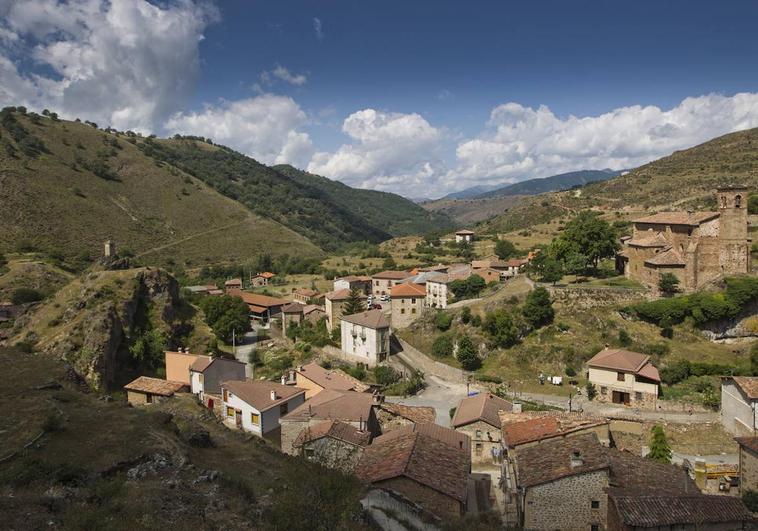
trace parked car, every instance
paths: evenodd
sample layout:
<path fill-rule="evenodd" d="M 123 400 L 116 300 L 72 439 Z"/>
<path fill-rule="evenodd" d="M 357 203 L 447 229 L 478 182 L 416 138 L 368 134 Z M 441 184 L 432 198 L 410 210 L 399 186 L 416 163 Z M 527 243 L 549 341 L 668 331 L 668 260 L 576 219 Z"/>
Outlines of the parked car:
<path fill-rule="evenodd" d="M 382 302 L 386 302 L 389 301 L 389 295 L 388 295 L 384 294 L 386 295 L 382 295 L 380 299 Z"/>
<path fill-rule="evenodd" d="M 368 307 L 371 309 L 376 309 L 381 310 L 382 308 L 382 306 L 380 304 L 376 303 L 374 304 L 372 304 Z"/>

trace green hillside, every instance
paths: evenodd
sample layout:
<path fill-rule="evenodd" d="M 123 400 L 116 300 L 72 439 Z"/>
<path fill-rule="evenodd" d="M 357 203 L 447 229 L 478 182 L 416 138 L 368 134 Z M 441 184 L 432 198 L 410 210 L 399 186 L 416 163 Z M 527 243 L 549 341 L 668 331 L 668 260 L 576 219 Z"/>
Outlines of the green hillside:
<path fill-rule="evenodd" d="M 607 170 L 583 170 L 565 173 L 543 178 L 532 179 L 512 184 L 476 195 L 475 198 L 480 199 L 504 196 L 533 195 L 547 192 L 565 190 L 577 186 L 579 186 L 598 181 L 605 181 L 619 174 L 620 172 L 605 169 Z"/>
<path fill-rule="evenodd" d="M 194 265 L 249 260 L 266 251 L 273 255 L 296 252 L 306 256 L 318 256 L 322 252 L 306 238 L 281 224 L 256 214 L 177 168 L 145 156 L 139 147 L 146 139 L 99 130 L 89 125 L 16 112 L 3 111 L 0 115 L 0 210 L 3 214 L 0 235 L 0 252 L 38 250 L 69 262 L 83 265 L 101 254 L 103 241 L 112 237 L 120 250 L 129 250 L 148 263 Z"/>

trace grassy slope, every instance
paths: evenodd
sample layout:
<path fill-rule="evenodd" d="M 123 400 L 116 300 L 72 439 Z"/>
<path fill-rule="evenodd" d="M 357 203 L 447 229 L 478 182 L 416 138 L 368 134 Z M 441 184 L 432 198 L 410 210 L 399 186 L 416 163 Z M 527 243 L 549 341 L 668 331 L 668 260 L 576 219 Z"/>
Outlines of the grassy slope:
<path fill-rule="evenodd" d="M 483 199 L 442 199 L 426 202 L 420 206 L 432 212 L 443 214 L 453 219 L 459 226 L 468 226 L 488 219 L 501 214 L 522 200 L 522 196 L 505 196 Z"/>
<path fill-rule="evenodd" d="M 586 208 L 597 208 L 608 211 L 636 211 L 695 208 L 714 208 L 714 191 L 717 186 L 728 184 L 744 184 L 754 189 L 758 188 L 758 128 L 722 136 L 695 147 L 678 152 L 640 167 L 624 175 L 604 182 L 591 184 L 577 190 L 544 194 L 526 199 L 503 214 L 487 223 L 484 229 L 504 233 L 525 229 Z"/>
<path fill-rule="evenodd" d="M 100 256 L 104 239 L 113 238 L 119 248 L 128 248 L 138 254 L 144 254 L 147 262 L 161 264 L 171 260 L 196 265 L 221 262 L 249 260 L 265 251 L 275 254 L 287 252 L 315 255 L 320 251 L 306 239 L 280 224 L 254 214 L 238 203 L 216 192 L 201 182 L 168 165 L 160 166 L 121 136 L 97 130 L 85 124 L 45 119 L 38 125 L 32 124 L 28 118 L 16 113 L 15 117 L 25 129 L 42 140 L 49 151 L 36 158 L 10 158 L 4 150 L 0 152 L 0 204 L 5 215 L 0 233 L 0 251 L 13 249 L 19 242 L 27 241 L 44 251 L 61 253 L 68 258 L 86 253 L 94 257 Z M 97 159 L 98 153 L 114 149 L 115 155 L 106 161 L 119 180 L 105 180 L 84 169 L 83 165 Z M 116 139 L 121 149 L 103 143 Z M 4 139 L 9 137 L 0 129 Z"/>
<path fill-rule="evenodd" d="M 39 434 L 48 415 L 59 419 L 62 428 L 45 434 L 35 445 L 0 465 L 0 511 L 5 529 L 63 528 L 68 529 L 358 529 L 361 525 L 346 518 L 364 491 L 353 479 L 301 460 L 284 456 L 261 441 L 224 428 L 190 397 L 175 399 L 146 410 L 126 407 L 119 396 L 114 402 L 102 402 L 94 395 L 82 393 L 66 379 L 63 364 L 45 357 L 0 349 L 0 361 L 7 371 L 0 385 L 0 404 L 5 412 L 0 419 L 0 458 L 20 448 Z M 129 481 L 126 471 L 156 454 L 167 457 L 168 465 Z M 186 434 L 200 427 L 208 431 L 215 447 L 201 448 L 187 444 Z M 33 388 L 51 381 L 61 382 L 63 389 L 37 390 Z M 218 472 L 218 478 L 211 481 L 197 480 L 209 470 Z"/>
<path fill-rule="evenodd" d="M 34 289 L 46 296 L 54 293 L 73 278 L 72 274 L 42 260 L 29 256 L 12 258 L 5 267 L 0 269 L 0 301 L 10 300 L 13 291 L 19 288 L 29 288 Z"/>

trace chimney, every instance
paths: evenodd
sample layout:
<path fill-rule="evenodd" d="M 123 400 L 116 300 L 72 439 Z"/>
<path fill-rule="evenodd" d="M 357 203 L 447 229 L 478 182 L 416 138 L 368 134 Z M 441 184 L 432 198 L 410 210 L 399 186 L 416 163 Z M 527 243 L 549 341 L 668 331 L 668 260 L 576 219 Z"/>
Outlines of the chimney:
<path fill-rule="evenodd" d="M 515 413 L 521 413 L 522 411 L 522 404 L 519 402 L 514 402 L 512 406 L 512 412 Z"/>
<path fill-rule="evenodd" d="M 287 379 L 286 375 L 283 374 L 280 379 L 281 385 L 286 385 L 287 381 Z"/>
<path fill-rule="evenodd" d="M 364 428 L 362 416 L 359 417 L 359 422 L 358 431 L 364 431 L 363 427 Z"/>
<path fill-rule="evenodd" d="M 271 390 L 270 392 L 270 396 L 272 401 L 276 401 L 278 398 L 275 390 Z"/>
<path fill-rule="evenodd" d="M 574 450 L 572 454 L 570 462 L 571 468 L 576 468 L 582 466 L 584 463 L 584 461 L 579 450 Z"/>

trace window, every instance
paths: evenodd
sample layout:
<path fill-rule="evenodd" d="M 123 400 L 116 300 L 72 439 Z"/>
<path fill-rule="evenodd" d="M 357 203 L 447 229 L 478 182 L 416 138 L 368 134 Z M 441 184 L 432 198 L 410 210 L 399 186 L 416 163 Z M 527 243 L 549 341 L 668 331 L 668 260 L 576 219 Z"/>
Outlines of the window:
<path fill-rule="evenodd" d="M 481 439 L 482 435 L 482 431 L 480 430 L 476 430 L 476 437 L 477 439 Z"/>
<path fill-rule="evenodd" d="M 476 443 L 475 447 L 475 451 L 476 455 L 482 455 L 483 449 L 482 443 Z"/>
<path fill-rule="evenodd" d="M 735 208 L 740 208 L 741 206 L 741 199 L 742 199 L 740 195 L 736 195 L 734 204 Z"/>
<path fill-rule="evenodd" d="M 594 509 L 598 509 L 600 508 L 600 504 L 599 500 L 592 500 L 591 503 L 591 508 Z"/>
<path fill-rule="evenodd" d="M 591 525 L 591 531 L 600 531 L 600 526 L 596 524 L 592 524 L 594 525 Z"/>
<path fill-rule="evenodd" d="M 153 403 L 153 396 L 150 394 L 146 394 L 146 403 L 150 404 Z"/>
<path fill-rule="evenodd" d="M 401 308 L 400 312 L 401 314 L 405 314 L 405 308 Z"/>
<path fill-rule="evenodd" d="M 412 314 L 416 314 L 416 308 L 413 308 L 411 311 Z"/>
<path fill-rule="evenodd" d="M 251 413 L 251 423 L 255 426 L 259 426 L 260 424 L 260 415 L 256 413 Z"/>
<path fill-rule="evenodd" d="M 618 372 L 617 375 L 617 381 L 624 382 L 625 380 L 625 374 L 621 372 Z"/>
<path fill-rule="evenodd" d="M 315 453 L 313 448 L 305 448 L 305 454 L 306 458 L 313 458 Z"/>
<path fill-rule="evenodd" d="M 602 395 L 606 395 L 607 393 L 607 387 L 601 387 L 600 390 L 600 394 Z"/>
<path fill-rule="evenodd" d="M 288 403 L 284 403 L 280 405 L 280 415 L 286 415 L 288 412 Z"/>
<path fill-rule="evenodd" d="M 234 417 L 235 415 L 235 409 L 232 407 L 227 406 L 226 413 L 228 418 L 229 417 Z"/>

